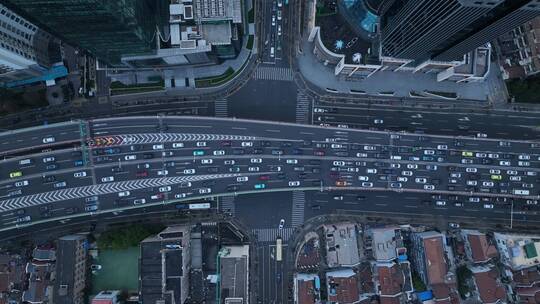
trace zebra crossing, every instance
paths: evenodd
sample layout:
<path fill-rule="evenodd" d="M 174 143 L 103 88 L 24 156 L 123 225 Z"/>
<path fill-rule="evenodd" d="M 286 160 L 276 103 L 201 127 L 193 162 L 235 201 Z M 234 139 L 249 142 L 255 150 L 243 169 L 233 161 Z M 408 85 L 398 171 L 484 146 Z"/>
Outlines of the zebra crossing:
<path fill-rule="evenodd" d="M 287 242 L 292 235 L 294 230 L 294 228 L 285 228 L 281 229 L 275 228 L 268 228 L 266 229 L 254 229 L 253 228 L 252 233 L 256 235 L 258 241 L 261 242 L 275 242 L 278 236 L 282 237 L 283 242 Z"/>
<path fill-rule="evenodd" d="M 255 71 L 254 76 L 255 79 L 265 80 L 284 81 L 293 81 L 293 74 L 292 69 L 284 67 L 274 67 L 258 66 Z"/>
<path fill-rule="evenodd" d="M 303 92 L 299 92 L 297 95 L 296 116 L 296 123 L 307 124 L 311 123 L 310 122 L 309 115 L 311 113 L 310 109 L 310 105 L 311 101 L 310 97 Z"/>
<path fill-rule="evenodd" d="M 227 212 L 232 214 L 233 216 L 235 213 L 235 209 L 234 196 L 230 195 L 228 196 L 224 196 L 220 197 L 220 211 L 223 212 Z"/>
<path fill-rule="evenodd" d="M 215 117 L 219 117 L 224 118 L 228 117 L 228 103 L 226 98 L 219 98 L 221 99 L 217 99 L 214 103 L 215 113 Z"/>
<path fill-rule="evenodd" d="M 304 219 L 305 197 L 305 193 L 302 191 L 293 191 L 292 204 L 293 204 L 292 209 L 292 221 L 291 223 L 292 227 L 297 227 L 304 223 Z"/>

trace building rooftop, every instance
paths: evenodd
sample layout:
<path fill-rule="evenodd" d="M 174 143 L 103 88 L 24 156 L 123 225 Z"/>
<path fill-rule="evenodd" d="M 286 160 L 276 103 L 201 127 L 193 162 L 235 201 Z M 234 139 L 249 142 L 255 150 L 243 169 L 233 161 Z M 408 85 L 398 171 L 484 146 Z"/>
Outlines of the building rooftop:
<path fill-rule="evenodd" d="M 320 289 L 315 286 L 317 286 L 316 282 L 317 280 L 320 287 L 320 280 L 317 274 L 310 274 L 296 273 L 295 276 L 295 304 L 310 304 L 317 303 L 320 299 Z"/>
<path fill-rule="evenodd" d="M 398 264 L 396 263 L 377 263 L 376 265 L 378 277 L 379 289 L 379 294 L 383 297 L 398 297 L 402 292 L 402 286 L 404 285 L 405 277 Z"/>
<path fill-rule="evenodd" d="M 518 294 L 520 301 L 519 303 L 528 304 L 535 304 L 540 303 L 540 286 L 533 286 L 531 287 L 520 287 L 516 288 L 516 293 Z"/>
<path fill-rule="evenodd" d="M 505 300 L 506 296 L 506 292 L 504 287 L 497 281 L 499 275 L 496 269 L 494 268 L 483 267 L 479 268 L 474 267 L 470 269 L 473 273 L 473 275 L 481 301 L 485 304 L 495 303 Z"/>
<path fill-rule="evenodd" d="M 202 38 L 206 40 L 206 42 L 212 45 L 227 45 L 231 44 L 232 33 L 231 26 L 228 22 L 224 22 L 220 23 L 205 23 L 200 26 Z"/>
<path fill-rule="evenodd" d="M 371 246 L 373 254 L 374 259 L 378 261 L 388 261 L 393 260 L 397 258 L 397 252 L 398 242 L 400 243 L 399 246 L 401 246 L 401 239 L 400 232 L 399 228 L 395 227 L 385 227 L 383 228 L 373 228 L 368 231 L 368 233 L 371 237 Z"/>
<path fill-rule="evenodd" d="M 538 256 L 538 252 L 540 252 L 540 236 L 511 234 L 494 233 L 494 236 L 501 259 L 501 261 L 513 270 L 518 270 L 538 265 L 540 265 L 540 259 Z"/>
<path fill-rule="evenodd" d="M 471 250 L 471 256 L 469 257 L 473 262 L 477 263 L 481 262 L 485 262 L 497 256 L 498 254 L 496 246 L 493 244 L 488 243 L 488 240 L 486 235 L 477 231 L 471 230 L 462 230 L 462 232 L 465 236 L 467 241 L 470 246 Z"/>
<path fill-rule="evenodd" d="M 512 274 L 512 279 L 515 284 L 519 286 L 528 287 L 529 287 L 535 284 L 540 283 L 540 272 L 538 268 L 536 267 L 530 267 L 532 268 L 521 269 L 523 270 L 514 271 Z"/>
<path fill-rule="evenodd" d="M 443 235 L 438 234 L 427 237 L 423 239 L 424 243 L 426 262 L 427 266 L 429 283 L 433 285 L 438 284 L 445 283 L 445 277 L 448 271 L 448 267 L 445 260 L 444 255 L 444 251 L 442 239 Z"/>
<path fill-rule="evenodd" d="M 357 228 L 354 224 L 344 223 L 343 224 L 329 225 L 325 225 L 324 228 L 326 237 L 327 255 L 327 263 L 329 267 L 346 266 L 353 266 L 359 264 L 360 262 L 357 237 Z"/>
<path fill-rule="evenodd" d="M 54 266 L 48 263 L 38 264 L 28 263 L 26 269 L 27 274 L 29 275 L 28 284 L 28 288 L 24 291 L 22 296 L 22 300 L 32 303 L 40 303 L 44 301 L 50 297 L 48 293 L 48 287 L 51 282 L 51 273 L 54 269 Z"/>
<path fill-rule="evenodd" d="M 194 5 L 195 15 L 197 21 L 204 22 L 226 20 L 230 20 L 234 23 L 242 23 L 242 11 L 241 0 L 193 0 Z"/>
<path fill-rule="evenodd" d="M 70 235 L 59 238 L 56 252 L 58 263 L 56 263 L 56 272 L 54 287 L 54 299 L 55 303 L 64 303 L 68 304 L 73 302 L 74 293 L 76 292 L 75 288 L 76 264 L 78 263 L 77 258 L 77 250 L 80 248 L 78 243 L 86 240 L 86 236 L 74 234 L 76 235 Z"/>
<path fill-rule="evenodd" d="M 304 243 L 298 255 L 297 262 L 297 268 L 302 269 L 312 267 L 318 267 L 320 260 L 320 254 L 319 252 L 320 248 L 320 244 L 318 238 L 314 238 L 309 239 L 306 243 Z"/>
<path fill-rule="evenodd" d="M 357 275 L 359 281 L 359 285 L 360 293 L 363 294 L 371 294 L 375 293 L 375 285 L 373 281 L 373 276 L 371 264 L 370 264 L 366 262 L 358 266 Z"/>
<path fill-rule="evenodd" d="M 356 275 L 352 269 L 345 269 L 341 270 L 331 271 L 326 273 L 328 289 L 328 300 L 333 302 L 344 303 L 353 303 L 359 300 L 359 296 L 358 283 Z"/>
<path fill-rule="evenodd" d="M 221 286 L 221 299 L 225 302 L 227 298 L 238 299 L 243 299 L 244 302 L 247 302 L 247 298 L 249 294 L 248 290 L 249 276 L 248 264 L 249 262 L 249 248 L 248 244 L 243 246 L 227 246 L 222 248 L 228 251 L 228 255 L 222 257 L 220 262 L 221 266 L 220 272 L 221 276 L 220 282 Z"/>

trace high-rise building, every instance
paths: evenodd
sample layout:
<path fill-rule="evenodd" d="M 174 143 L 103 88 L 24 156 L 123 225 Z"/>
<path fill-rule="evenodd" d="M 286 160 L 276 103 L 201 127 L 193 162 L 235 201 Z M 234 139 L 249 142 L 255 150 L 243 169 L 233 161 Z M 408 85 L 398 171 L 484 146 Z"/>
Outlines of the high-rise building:
<path fill-rule="evenodd" d="M 87 254 L 86 256 L 87 241 L 85 235 L 68 235 L 58 239 L 57 254 L 56 273 L 55 282 L 53 290 L 53 295 L 54 303 L 63 304 L 80 304 L 84 303 L 84 292 L 86 285 L 86 268 Z"/>
<path fill-rule="evenodd" d="M 116 65 L 120 63 L 122 55 L 129 54 L 142 54 L 150 52 L 157 48 L 157 30 L 164 25 L 168 18 L 167 13 L 167 1 L 155 0 L 112 0 L 108 1 L 94 0 L 57 0 L 53 1 L 33 0 L 6 0 L 18 11 L 66 41 L 87 50 L 98 58 L 109 64 Z"/>
<path fill-rule="evenodd" d="M 465 54 L 507 32 L 540 14 L 540 0 L 384 0 L 379 4 L 381 43 L 381 55 L 384 56 L 414 60 L 418 64 L 426 60 L 448 61 L 461 60 Z"/>
<path fill-rule="evenodd" d="M 9 86 L 9 84 L 34 77 L 39 77 L 48 72 L 50 67 L 57 62 L 61 62 L 60 45 L 57 39 L 39 28 L 27 20 L 6 7 L 0 4 L 0 86 Z"/>

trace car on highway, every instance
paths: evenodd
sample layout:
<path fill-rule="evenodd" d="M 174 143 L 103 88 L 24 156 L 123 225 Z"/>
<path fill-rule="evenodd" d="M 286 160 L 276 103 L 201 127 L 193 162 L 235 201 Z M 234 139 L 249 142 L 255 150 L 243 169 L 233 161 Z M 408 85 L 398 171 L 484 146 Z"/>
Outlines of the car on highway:
<path fill-rule="evenodd" d="M 462 156 L 467 157 L 472 157 L 474 156 L 473 152 L 467 151 L 463 151 L 462 154 Z"/>
<path fill-rule="evenodd" d="M 20 223 L 24 223 L 32 221 L 31 220 L 31 216 L 29 215 L 25 215 L 27 216 L 19 217 L 17 218 L 15 222 L 18 224 Z"/>
<path fill-rule="evenodd" d="M 155 150 L 159 150 L 164 149 L 164 145 L 162 144 L 156 144 L 152 146 L 152 149 Z"/>
<path fill-rule="evenodd" d="M 172 148 L 182 148 L 184 147 L 184 143 L 182 143 L 176 142 L 178 143 L 173 143 L 172 146 Z"/>
<path fill-rule="evenodd" d="M 367 176 L 358 176 L 358 180 L 361 181 L 368 181 L 369 179 L 369 177 Z"/>
<path fill-rule="evenodd" d="M 123 158 L 127 161 L 132 160 L 136 160 L 137 156 L 135 155 L 127 155 Z"/>
<path fill-rule="evenodd" d="M 383 124 L 384 122 L 384 120 L 382 119 L 376 119 L 372 122 L 374 122 L 374 124 Z"/>
<path fill-rule="evenodd" d="M 296 159 L 287 159 L 286 162 L 288 164 L 297 164 L 298 162 L 298 160 Z"/>
<path fill-rule="evenodd" d="M 477 173 L 478 169 L 473 167 L 467 167 L 466 170 L 467 173 Z"/>
<path fill-rule="evenodd" d="M 344 166 L 346 165 L 344 161 L 333 161 L 333 165 L 336 166 Z"/>
<path fill-rule="evenodd" d="M 461 162 L 463 164 L 472 164 L 475 162 L 471 159 L 462 159 Z"/>
<path fill-rule="evenodd" d="M 511 145 L 511 143 L 506 141 L 499 141 L 499 146 L 504 147 L 510 147 Z"/>
<path fill-rule="evenodd" d="M 54 189 L 55 188 L 63 188 L 67 186 L 67 183 L 64 181 L 60 181 L 53 184 Z"/>
<path fill-rule="evenodd" d="M 490 181 L 483 181 L 482 184 L 482 186 L 487 187 L 492 187 L 494 186 L 494 182 Z"/>
<path fill-rule="evenodd" d="M 373 187 L 373 183 L 371 182 L 362 182 L 361 185 L 362 187 L 369 188 Z"/>
<path fill-rule="evenodd" d="M 493 180 L 502 180 L 502 176 L 499 174 L 493 174 L 489 177 Z"/>
<path fill-rule="evenodd" d="M 45 157 L 42 159 L 43 163 L 47 163 L 56 161 L 55 160 L 55 157 L 53 156 L 48 156 L 50 157 Z"/>
<path fill-rule="evenodd" d="M 459 229 L 460 227 L 460 225 L 456 223 L 448 223 L 449 228 L 454 229 Z"/>
<path fill-rule="evenodd" d="M 46 137 L 42 139 L 42 143 L 46 144 L 50 143 L 54 143 L 55 141 L 55 137 L 51 136 L 50 137 Z"/>
<path fill-rule="evenodd" d="M 516 175 L 519 173 L 517 171 L 513 170 L 508 170 L 505 172 L 509 175 Z"/>
<path fill-rule="evenodd" d="M 218 156 L 226 155 L 225 154 L 225 150 L 215 150 L 214 152 L 213 150 L 213 155 Z"/>
<path fill-rule="evenodd" d="M 81 171 L 79 172 L 75 172 L 73 175 L 75 178 L 86 177 L 87 175 L 86 171 Z"/>
<path fill-rule="evenodd" d="M 152 201 L 153 200 L 162 199 L 164 198 L 164 194 L 162 193 L 158 193 L 151 196 Z"/>
<path fill-rule="evenodd" d="M 193 156 L 203 156 L 205 154 L 204 150 L 194 150 L 193 152 Z"/>
<path fill-rule="evenodd" d="M 260 184 L 255 184 L 254 187 L 254 189 L 264 189 L 266 188 L 266 184 L 262 183 L 258 183 Z"/>
<path fill-rule="evenodd" d="M 397 179 L 398 182 L 407 182 L 408 180 L 408 178 L 406 177 L 398 176 Z"/>
<path fill-rule="evenodd" d="M 48 170 L 56 170 L 58 167 L 59 166 L 55 163 L 47 165 L 45 169 Z"/>
<path fill-rule="evenodd" d="M 444 206 L 446 205 L 446 201 L 442 200 L 438 200 L 435 202 L 437 206 Z"/>
<path fill-rule="evenodd" d="M 477 158 L 483 158 L 487 157 L 487 154 L 485 153 L 477 153 L 475 154 Z"/>
<path fill-rule="evenodd" d="M 164 192 L 169 192 L 173 189 L 172 188 L 171 186 L 161 186 L 163 187 L 159 187 L 158 191 L 163 193 Z"/>
<path fill-rule="evenodd" d="M 126 197 L 130 195 L 130 191 L 121 191 L 123 192 L 119 192 L 118 195 L 120 197 Z"/>
<path fill-rule="evenodd" d="M 284 228 L 285 222 L 284 218 L 283 220 L 282 218 L 279 223 L 279 226 L 278 227 L 280 230 Z"/>
<path fill-rule="evenodd" d="M 340 200 L 340 201 L 344 199 L 344 196 L 342 195 L 334 195 L 333 198 L 335 200 Z"/>
<path fill-rule="evenodd" d="M 407 164 L 407 169 L 418 169 L 418 165 L 416 164 Z"/>
<path fill-rule="evenodd" d="M 439 168 L 438 167 L 437 165 L 426 165 L 426 170 L 435 171 Z"/>
<path fill-rule="evenodd" d="M 159 170 L 158 172 L 157 170 L 157 175 L 160 176 L 164 176 L 168 175 L 168 170 Z"/>
<path fill-rule="evenodd" d="M 448 148 L 448 146 L 446 145 L 437 145 L 437 149 L 440 150 L 447 150 Z"/>
<path fill-rule="evenodd" d="M 183 174 L 195 174 L 195 169 L 184 169 L 183 172 Z"/>
<path fill-rule="evenodd" d="M 213 159 L 201 159 L 201 164 L 211 164 L 213 163 Z"/>
<path fill-rule="evenodd" d="M 499 160 L 499 165 L 502 166 L 511 166 L 511 162 L 509 161 L 501 160 L 500 162 Z"/>
<path fill-rule="evenodd" d="M 526 167 L 530 166 L 530 162 L 528 161 L 518 161 L 518 166 Z"/>
<path fill-rule="evenodd" d="M 417 177 L 416 179 L 415 177 L 415 182 L 418 183 L 423 184 L 427 183 L 427 179 L 422 177 Z"/>
<path fill-rule="evenodd" d="M 248 141 L 245 141 L 241 142 L 241 147 L 253 147 L 253 142 Z"/>
<path fill-rule="evenodd" d="M 101 182 L 113 182 L 114 180 L 114 176 L 106 176 L 108 177 L 103 177 L 101 178 Z"/>
<path fill-rule="evenodd" d="M 288 184 L 289 187 L 295 187 L 300 186 L 300 181 L 289 181 Z"/>
<path fill-rule="evenodd" d="M 251 172 L 259 172 L 260 170 L 260 168 L 258 167 L 248 167 L 248 171 Z"/>
<path fill-rule="evenodd" d="M 188 194 L 186 193 L 178 193 L 180 194 L 175 194 L 174 197 L 178 199 L 181 198 L 186 198 Z"/>
<path fill-rule="evenodd" d="M 199 190 L 199 194 L 208 194 L 212 192 L 211 188 L 200 188 Z"/>
<path fill-rule="evenodd" d="M 482 206 L 486 209 L 493 209 L 494 207 L 494 205 L 492 204 L 485 204 Z"/>
<path fill-rule="evenodd" d="M 473 202 L 476 203 L 480 202 L 480 198 L 478 197 L 469 197 L 468 200 L 469 202 Z"/>
<path fill-rule="evenodd" d="M 435 188 L 435 186 L 434 185 L 430 185 L 426 184 L 423 186 L 424 190 L 434 190 Z"/>
<path fill-rule="evenodd" d="M 17 187 L 21 187 L 29 185 L 29 184 L 28 180 L 25 180 L 21 181 L 15 182 L 15 186 Z"/>
<path fill-rule="evenodd" d="M 262 163 L 262 159 L 260 158 L 251 158 L 250 162 L 253 163 Z"/>
<path fill-rule="evenodd" d="M 90 205 L 86 205 L 85 207 L 85 211 L 90 212 L 99 210 L 98 209 L 98 205 L 96 204 L 92 204 Z"/>
<path fill-rule="evenodd" d="M 396 183 L 390 183 L 390 188 L 402 188 L 402 184 L 398 182 L 394 182 Z"/>
<path fill-rule="evenodd" d="M 142 198 L 138 199 L 135 199 L 133 202 L 134 205 L 141 205 L 146 203 L 146 199 Z"/>

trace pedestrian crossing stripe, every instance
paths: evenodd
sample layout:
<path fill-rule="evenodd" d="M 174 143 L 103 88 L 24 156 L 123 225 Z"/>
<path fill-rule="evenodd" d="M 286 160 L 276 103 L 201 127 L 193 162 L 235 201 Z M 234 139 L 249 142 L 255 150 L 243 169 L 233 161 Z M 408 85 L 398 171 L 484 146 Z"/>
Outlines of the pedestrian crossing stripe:
<path fill-rule="evenodd" d="M 310 102 L 310 98 L 305 93 L 301 92 L 300 91 L 297 95 L 296 116 L 296 123 L 309 124 L 309 118 L 310 110 L 309 112 Z"/>
<path fill-rule="evenodd" d="M 267 80 L 282 81 L 293 81 L 293 73 L 290 68 L 282 67 L 268 67 L 260 66 L 256 68 L 254 76 L 255 79 Z"/>
<path fill-rule="evenodd" d="M 282 228 L 284 229 L 273 228 L 267 229 L 269 228 L 265 229 L 253 229 L 252 232 L 256 237 L 259 242 L 275 242 L 279 235 L 283 241 L 283 242 L 287 242 L 291 236 L 294 230 L 294 228 Z"/>
<path fill-rule="evenodd" d="M 228 117 L 228 106 L 227 99 L 225 98 L 219 98 L 221 99 L 217 99 L 214 104 L 215 112 L 215 116 L 218 117 L 224 118 Z"/>
<path fill-rule="evenodd" d="M 302 191 L 294 191 L 293 193 L 292 204 L 293 204 L 292 209 L 292 219 L 291 223 L 292 227 L 297 227 L 304 223 L 304 219 L 305 197 L 305 193 Z"/>

